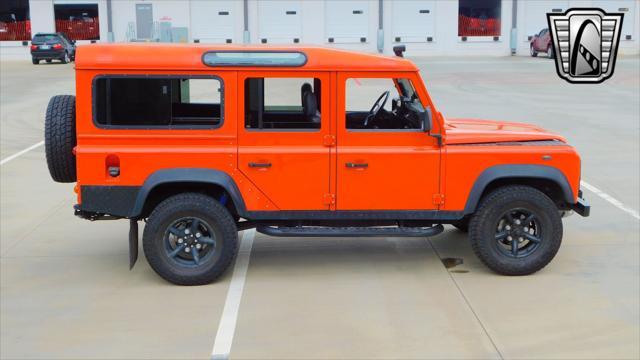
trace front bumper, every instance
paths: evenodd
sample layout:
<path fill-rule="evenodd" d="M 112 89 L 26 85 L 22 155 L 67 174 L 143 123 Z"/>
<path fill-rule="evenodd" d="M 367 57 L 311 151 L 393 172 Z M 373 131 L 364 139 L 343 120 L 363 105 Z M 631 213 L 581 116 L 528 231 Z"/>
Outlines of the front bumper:
<path fill-rule="evenodd" d="M 571 205 L 572 210 L 584 217 L 588 217 L 590 214 L 590 206 L 587 200 L 583 198 L 582 191 L 579 191 L 578 197 L 578 201 L 576 203 Z"/>

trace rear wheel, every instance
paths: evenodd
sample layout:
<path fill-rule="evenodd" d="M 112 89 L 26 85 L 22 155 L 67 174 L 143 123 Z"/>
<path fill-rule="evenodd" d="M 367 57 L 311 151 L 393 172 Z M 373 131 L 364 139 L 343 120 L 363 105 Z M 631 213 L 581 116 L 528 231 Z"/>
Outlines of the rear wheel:
<path fill-rule="evenodd" d="M 554 57 L 554 50 L 552 46 L 550 45 L 549 45 L 546 52 L 547 56 L 549 59 L 553 59 Z"/>
<path fill-rule="evenodd" d="M 507 186 L 494 191 L 484 198 L 469 225 L 469 234 L 473 250 L 483 263 L 495 272 L 506 275 L 525 275 L 533 273 L 541 269 L 549 263 L 556 254 L 560 246 L 563 232 L 561 219 L 556 206 L 552 200 L 543 193 L 533 188 L 525 186 Z"/>
<path fill-rule="evenodd" d="M 210 283 L 224 273 L 236 255 L 238 246 L 237 239 L 237 229 L 234 221 L 227 209 L 215 200 L 205 195 L 194 193 L 185 193 L 170 197 L 159 204 L 150 215 L 144 230 L 143 239 L 144 252 L 151 267 L 162 277 L 169 282 L 180 285 L 201 285 Z"/>
<path fill-rule="evenodd" d="M 61 61 L 64 65 L 65 64 L 70 62 L 70 58 L 68 53 L 65 51 L 64 55 L 61 59 Z"/>
<path fill-rule="evenodd" d="M 40 60 L 33 58 L 32 59 L 32 63 L 35 65 L 39 64 Z"/>
<path fill-rule="evenodd" d="M 51 59 L 47 59 L 46 62 L 48 63 L 52 63 L 52 60 Z"/>
<path fill-rule="evenodd" d="M 533 45 L 530 45 L 530 55 L 533 57 L 537 57 L 537 53 Z"/>

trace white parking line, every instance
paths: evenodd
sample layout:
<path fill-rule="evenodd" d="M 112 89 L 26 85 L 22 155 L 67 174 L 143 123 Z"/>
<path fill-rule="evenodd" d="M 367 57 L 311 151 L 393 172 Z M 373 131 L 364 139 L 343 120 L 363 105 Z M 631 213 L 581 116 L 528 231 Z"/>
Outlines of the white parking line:
<path fill-rule="evenodd" d="M 17 153 L 7 157 L 8 158 L 3 159 L 0 161 L 0 165 L 3 165 L 8 162 L 26 153 L 43 145 L 45 141 L 41 141 L 25 149 L 20 151 Z"/>
<path fill-rule="evenodd" d="M 256 232 L 254 229 L 244 231 L 240 246 L 239 252 L 236 260 L 223 311 L 215 339 L 211 355 L 211 359 L 219 360 L 228 359 L 230 352 L 236 327 L 238 313 L 243 291 L 253 243 Z"/>
<path fill-rule="evenodd" d="M 623 203 L 604 192 L 592 185 L 584 181 L 581 181 L 581 186 L 588 190 L 625 212 L 629 214 L 636 219 L 640 221 L 640 214 L 636 210 L 626 207 Z"/>

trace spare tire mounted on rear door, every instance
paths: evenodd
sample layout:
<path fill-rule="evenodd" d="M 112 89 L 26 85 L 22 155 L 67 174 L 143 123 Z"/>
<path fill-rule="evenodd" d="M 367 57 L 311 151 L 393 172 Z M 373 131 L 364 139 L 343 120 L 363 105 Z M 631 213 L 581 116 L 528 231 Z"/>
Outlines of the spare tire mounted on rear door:
<path fill-rule="evenodd" d="M 58 95 L 51 98 L 46 111 L 45 128 L 45 145 L 47 164 L 52 178 L 57 182 L 69 183 L 77 181 L 76 168 L 76 158 L 72 151 L 76 145 L 75 102 L 75 96 L 67 95 Z"/>

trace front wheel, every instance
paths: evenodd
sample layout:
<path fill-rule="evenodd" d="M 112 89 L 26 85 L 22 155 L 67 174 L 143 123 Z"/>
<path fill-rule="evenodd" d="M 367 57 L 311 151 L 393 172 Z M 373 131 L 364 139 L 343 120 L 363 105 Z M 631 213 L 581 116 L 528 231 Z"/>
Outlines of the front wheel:
<path fill-rule="evenodd" d="M 553 59 L 554 57 L 554 50 L 552 46 L 550 44 L 547 49 L 547 53 L 546 51 L 547 56 L 549 59 Z"/>
<path fill-rule="evenodd" d="M 228 210 L 215 200 L 205 195 L 194 193 L 182 193 L 168 198 L 159 204 L 150 215 L 144 230 L 143 239 L 143 246 L 146 258 L 156 273 L 169 282 L 180 285 L 201 285 L 210 283 L 224 273 L 236 255 L 238 247 L 236 225 Z"/>
<path fill-rule="evenodd" d="M 561 219 L 556 206 L 552 200 L 539 190 L 525 186 L 507 186 L 494 191 L 483 199 L 477 211 L 473 216 L 469 225 L 469 234 L 472 247 L 475 253 L 483 263 L 495 272 L 506 275 L 526 275 L 536 272 L 544 267 L 554 258 L 561 244 L 563 230 Z"/>

